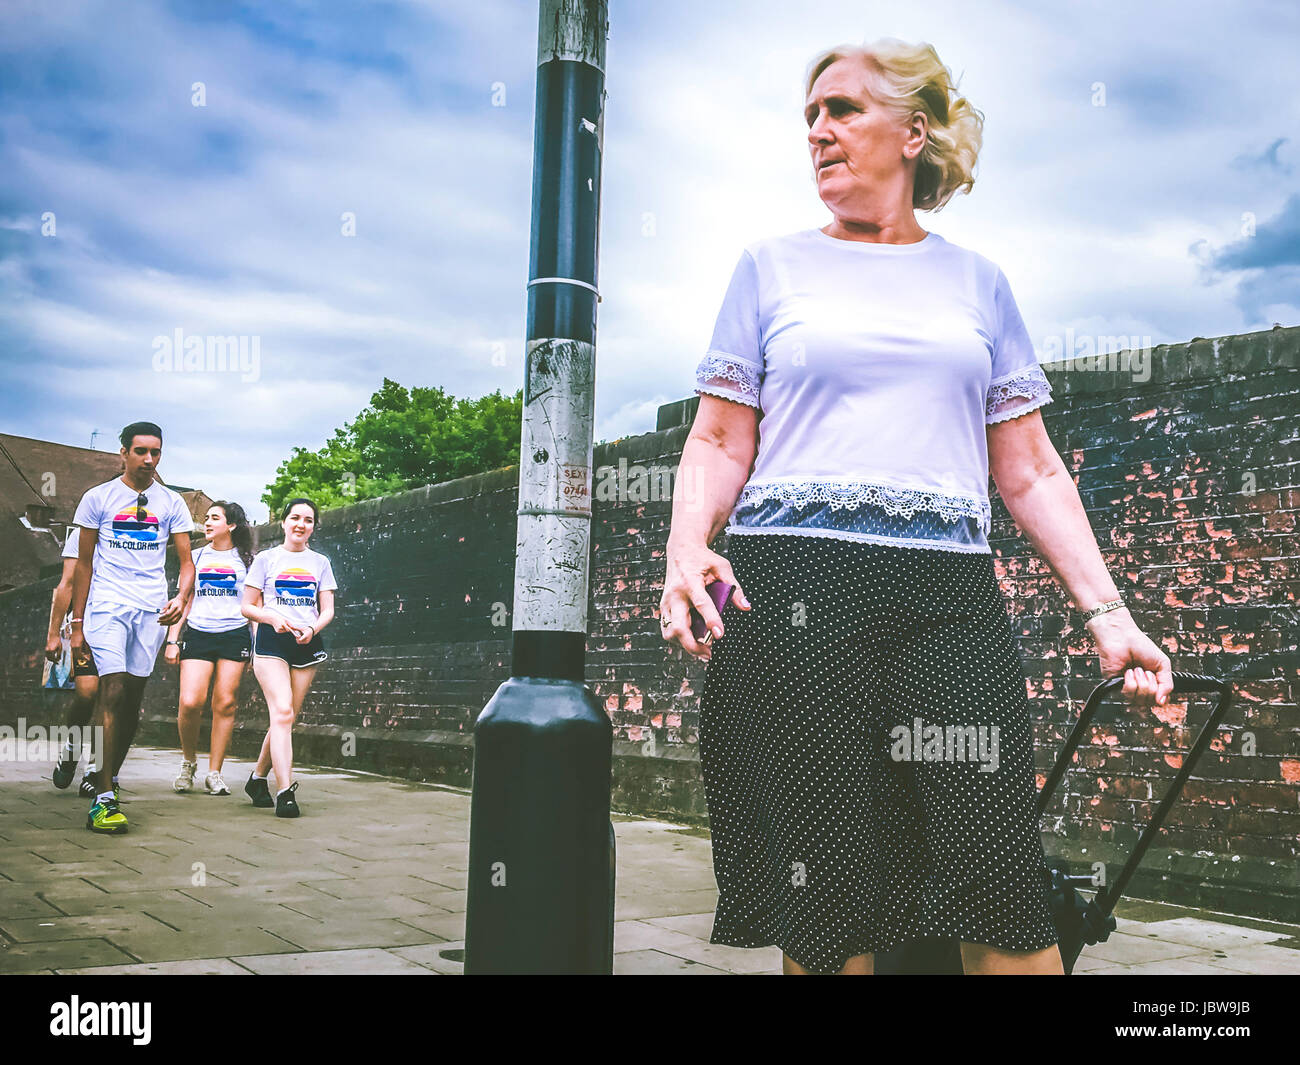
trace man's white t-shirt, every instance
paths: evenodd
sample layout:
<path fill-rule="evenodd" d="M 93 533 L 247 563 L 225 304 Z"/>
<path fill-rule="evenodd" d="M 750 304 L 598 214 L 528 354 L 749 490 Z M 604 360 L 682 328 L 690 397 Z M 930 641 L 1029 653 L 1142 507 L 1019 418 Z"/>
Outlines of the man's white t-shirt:
<path fill-rule="evenodd" d="M 167 547 L 171 534 L 192 532 L 193 522 L 182 496 L 156 481 L 141 493 L 127 485 L 120 477 L 88 490 L 79 503 L 73 520 L 77 526 L 98 530 L 87 610 L 116 607 L 159 611 L 169 599 L 165 567 Z M 146 501 L 138 506 L 139 496 L 143 495 Z"/>
<path fill-rule="evenodd" d="M 194 560 L 196 572 L 194 598 L 185 622 L 189 627 L 205 633 L 222 633 L 236 630 L 249 624 L 240 609 L 243 586 L 248 570 L 235 547 L 220 552 L 208 544 L 199 549 Z"/>
<path fill-rule="evenodd" d="M 319 616 L 318 592 L 337 589 L 330 561 L 326 556 L 308 548 L 295 552 L 278 545 L 256 555 L 243 583 L 262 592 L 262 606 L 272 610 L 299 627 L 313 626 Z"/>
<path fill-rule="evenodd" d="M 61 557 L 75 559 L 79 558 L 79 544 L 81 528 L 75 525 L 69 525 L 65 535 L 65 543 L 61 553 Z"/>
<path fill-rule="evenodd" d="M 879 244 L 834 238 L 814 229 L 750 243 L 736 265 L 706 354 L 697 367 L 696 391 L 756 407 L 762 412 L 756 463 L 731 515 L 727 532 L 823 535 L 900 545 L 989 553 L 987 425 L 1032 411 L 1051 400 L 1051 393 L 1007 281 L 998 265 L 933 233 L 913 244 Z"/>

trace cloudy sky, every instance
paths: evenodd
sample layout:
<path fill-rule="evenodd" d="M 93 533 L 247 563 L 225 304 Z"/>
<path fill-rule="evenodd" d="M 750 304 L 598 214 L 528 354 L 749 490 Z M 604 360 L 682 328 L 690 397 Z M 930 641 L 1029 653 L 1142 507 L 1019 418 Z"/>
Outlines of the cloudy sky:
<path fill-rule="evenodd" d="M 522 386 L 537 28 L 537 0 L 432 0 L 383 3 L 7 0 L 0 10 L 0 429 L 64 443 L 116 450 L 115 431 L 139 417 L 164 425 L 166 479 L 242 502 L 259 518 L 263 488 L 295 444 L 314 449 L 363 406 L 385 377 L 469 397 Z M 814 191 L 801 108 L 804 67 L 820 48 L 888 36 L 932 42 L 987 122 L 975 189 L 919 222 L 1003 266 L 1039 351 L 1065 335 L 1146 336 L 1155 344 L 1300 324 L 1300 95 L 1295 57 L 1300 11 L 1292 2 L 1192 3 L 832 2 L 802 8 L 773 0 L 610 0 L 595 437 L 606 440 L 653 430 L 657 406 L 687 396 L 739 249 L 759 237 L 824 225 L 832 218 Z M 160 372 L 155 339 L 183 334 L 258 337 L 256 375 Z"/>

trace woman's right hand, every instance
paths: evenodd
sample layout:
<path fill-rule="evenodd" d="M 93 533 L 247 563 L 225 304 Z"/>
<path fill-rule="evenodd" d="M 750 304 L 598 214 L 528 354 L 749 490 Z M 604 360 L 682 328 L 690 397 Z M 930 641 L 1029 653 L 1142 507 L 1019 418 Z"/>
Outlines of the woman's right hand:
<path fill-rule="evenodd" d="M 277 614 L 275 614 L 272 626 L 275 632 L 280 633 L 294 632 L 297 637 L 297 630 L 290 624 L 288 620 Z"/>
<path fill-rule="evenodd" d="M 660 608 L 660 628 L 665 641 L 678 644 L 688 653 L 705 661 L 711 658 L 711 645 L 697 641 L 690 629 L 690 608 L 694 605 L 717 640 L 723 635 L 724 629 L 719 613 L 705 587 L 718 579 L 735 586 L 732 600 L 740 609 L 751 609 L 727 559 L 701 544 L 684 544 L 674 541 L 670 535 L 667 547 L 667 564 L 664 590 Z"/>
<path fill-rule="evenodd" d="M 180 660 L 180 648 L 174 643 L 169 642 L 164 653 L 164 659 L 167 664 L 178 664 Z"/>

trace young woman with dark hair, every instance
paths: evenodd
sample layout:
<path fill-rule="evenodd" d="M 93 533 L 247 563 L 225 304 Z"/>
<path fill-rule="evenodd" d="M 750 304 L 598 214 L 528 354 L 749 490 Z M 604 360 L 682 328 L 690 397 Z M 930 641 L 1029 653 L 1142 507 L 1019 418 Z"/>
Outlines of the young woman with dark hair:
<path fill-rule="evenodd" d="M 178 725 L 183 761 L 172 787 L 177 793 L 192 788 L 197 767 L 197 746 L 203 707 L 210 701 L 212 717 L 209 769 L 204 781 L 205 792 L 216 795 L 231 794 L 221 772 L 232 733 L 239 687 L 251 656 L 250 624 L 241 611 L 241 589 L 253 560 L 252 532 L 243 508 L 234 502 L 216 501 L 208 508 L 203 526 L 207 542 L 195 555 L 196 579 L 195 593 L 184 615 L 167 633 L 166 662 L 180 664 L 180 688 Z"/>
<path fill-rule="evenodd" d="M 319 633 L 334 617 L 334 591 L 337 587 L 329 558 L 308 548 L 308 541 L 320 522 L 318 508 L 308 498 L 291 499 L 281 513 L 285 542 L 257 555 L 244 582 L 243 615 L 256 624 L 253 655 L 254 671 L 264 694 L 271 722 L 256 766 L 244 788 L 256 807 L 275 806 L 277 817 L 298 817 L 300 812 L 294 794 L 298 786 L 292 779 L 292 744 L 291 731 L 312 684 L 317 666 L 328 658 Z M 273 800 L 266 777 L 274 766 L 278 791 Z"/>

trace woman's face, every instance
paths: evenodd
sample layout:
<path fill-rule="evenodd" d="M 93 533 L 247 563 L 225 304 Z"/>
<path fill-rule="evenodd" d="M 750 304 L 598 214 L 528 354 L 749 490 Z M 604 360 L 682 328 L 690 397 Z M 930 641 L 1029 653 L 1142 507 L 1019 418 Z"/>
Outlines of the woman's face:
<path fill-rule="evenodd" d="M 924 145 L 924 126 L 919 136 L 905 123 L 897 123 L 867 93 L 865 67 L 855 59 L 843 59 L 835 62 L 819 75 L 806 102 L 805 119 L 809 126 L 809 146 L 819 195 L 837 217 L 867 217 L 869 206 L 891 202 L 905 192 L 909 175 L 904 163 L 904 147 L 918 151 Z"/>
<path fill-rule="evenodd" d="M 206 513 L 204 523 L 204 531 L 206 539 L 210 542 L 216 537 L 229 532 L 231 529 L 223 509 L 219 507 L 212 507 Z"/>
<path fill-rule="evenodd" d="M 309 505 L 303 504 L 295 504 L 284 520 L 283 526 L 287 540 L 297 544 L 305 544 L 314 530 L 315 520 L 313 509 Z"/>

